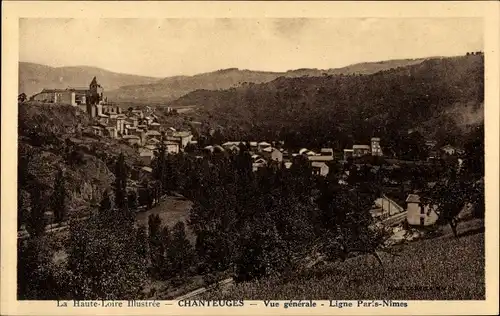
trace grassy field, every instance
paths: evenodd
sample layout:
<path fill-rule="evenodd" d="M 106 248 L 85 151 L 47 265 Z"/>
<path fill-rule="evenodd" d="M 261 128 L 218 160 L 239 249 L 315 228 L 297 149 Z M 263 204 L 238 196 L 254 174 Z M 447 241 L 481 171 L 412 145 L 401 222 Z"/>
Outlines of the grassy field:
<path fill-rule="evenodd" d="M 165 200 L 161 202 L 156 206 L 149 210 L 137 214 L 136 218 L 137 224 L 143 225 L 147 227 L 148 223 L 148 219 L 149 215 L 153 214 L 158 215 L 161 219 L 163 225 L 168 225 L 169 228 L 171 228 L 179 221 L 183 221 L 186 225 L 186 232 L 190 241 L 194 244 L 195 237 L 192 233 L 187 226 L 187 219 L 188 221 L 192 202 L 181 197 L 177 197 L 169 196 Z"/>
<path fill-rule="evenodd" d="M 401 255 L 396 257 L 383 253 L 381 255 L 385 269 L 381 268 L 372 256 L 360 256 L 349 259 L 344 262 L 330 263 L 314 267 L 290 280 L 267 280 L 236 284 L 229 289 L 203 294 L 204 299 L 243 299 L 255 300 L 266 299 L 286 300 L 293 299 L 343 299 L 347 300 L 362 299 L 439 300 L 477 300 L 485 298 L 485 282 L 484 269 L 485 265 L 484 238 L 484 228 L 482 220 L 472 220 L 459 225 L 460 239 L 455 239 L 448 227 L 443 227 L 441 236 L 430 239 L 416 241 L 395 247 Z"/>

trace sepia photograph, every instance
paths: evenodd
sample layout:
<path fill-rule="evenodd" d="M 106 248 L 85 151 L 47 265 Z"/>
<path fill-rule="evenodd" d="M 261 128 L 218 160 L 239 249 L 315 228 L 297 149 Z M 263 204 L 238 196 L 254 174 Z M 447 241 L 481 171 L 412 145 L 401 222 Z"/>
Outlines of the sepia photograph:
<path fill-rule="evenodd" d="M 247 307 L 246 301 L 261 301 L 263 307 L 282 307 L 278 301 L 288 301 L 288 307 L 315 307 L 314 300 L 327 300 L 330 308 L 369 307 L 377 299 L 383 307 L 405 308 L 409 301 L 486 301 L 486 229 L 485 170 L 485 64 L 486 55 L 484 17 L 350 17 L 274 17 L 262 15 L 257 17 L 22 17 L 18 18 L 17 136 L 9 135 L 17 149 L 17 184 L 11 191 L 17 200 L 17 239 L 15 300 L 22 301 L 57 301 L 57 307 L 158 307 L 161 301 L 176 301 L 177 307 Z"/>

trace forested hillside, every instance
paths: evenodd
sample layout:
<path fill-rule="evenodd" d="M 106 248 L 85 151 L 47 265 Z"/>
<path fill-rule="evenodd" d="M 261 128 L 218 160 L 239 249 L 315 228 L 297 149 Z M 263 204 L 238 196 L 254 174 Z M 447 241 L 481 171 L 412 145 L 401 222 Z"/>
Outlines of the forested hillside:
<path fill-rule="evenodd" d="M 193 116 L 213 127 L 218 126 L 226 139 L 285 139 L 291 144 L 314 146 L 332 145 L 341 149 L 355 142 L 367 142 L 372 135 L 382 137 L 384 141 L 394 143 L 410 129 L 417 129 L 426 137 L 435 138 L 444 143 L 457 143 L 469 127 L 483 122 L 484 56 L 478 54 L 459 57 L 429 59 L 419 64 L 382 71 L 369 75 L 328 75 L 317 77 L 279 78 L 271 82 L 262 84 L 250 84 L 222 91 L 197 90 L 171 103 L 174 106 L 197 105 L 200 109 Z"/>
<path fill-rule="evenodd" d="M 56 183 L 57 173 L 63 172 L 65 177 L 67 196 L 66 215 L 70 215 L 78 210 L 89 208 L 90 204 L 100 201 L 104 189 L 109 187 L 115 179 L 111 170 L 116 156 L 121 152 L 127 153 L 127 160 L 131 166 L 137 156 L 136 152 L 129 146 L 110 139 L 105 140 L 85 132 L 85 128 L 90 123 L 86 115 L 74 107 L 59 105 L 39 105 L 19 104 L 18 145 L 18 196 L 19 224 L 24 223 L 24 216 L 34 202 L 39 203 L 45 211 L 52 211 L 50 202 Z M 33 196 L 41 200 L 37 202 L 33 200 Z"/>
<path fill-rule="evenodd" d="M 263 83 L 271 81 L 281 77 L 292 78 L 296 77 L 347 74 L 371 74 L 383 70 L 404 66 L 419 64 L 426 59 L 403 59 L 401 60 L 392 60 L 377 62 L 370 62 L 355 64 L 340 68 L 328 69 L 315 69 L 307 68 L 291 70 L 284 72 L 277 72 L 257 71 L 235 68 L 231 68 L 189 76 L 182 76 L 168 77 L 153 83 L 123 86 L 116 90 L 106 92 L 109 98 L 119 102 L 156 103 L 161 103 L 174 100 L 190 92 L 200 89 L 212 90 L 227 89 L 239 86 L 246 83 Z"/>

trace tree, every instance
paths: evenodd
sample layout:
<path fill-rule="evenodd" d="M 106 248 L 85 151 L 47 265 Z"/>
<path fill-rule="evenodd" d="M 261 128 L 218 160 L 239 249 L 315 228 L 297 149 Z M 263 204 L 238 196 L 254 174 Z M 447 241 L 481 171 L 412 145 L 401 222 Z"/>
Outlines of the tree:
<path fill-rule="evenodd" d="M 167 193 L 174 191 L 178 186 L 178 179 L 180 178 L 179 169 L 179 165 L 177 157 L 175 155 L 167 154 L 164 161 L 164 171 L 163 186 Z"/>
<path fill-rule="evenodd" d="M 144 225 L 140 225 L 137 229 L 136 239 L 137 243 L 137 253 L 142 262 L 143 262 L 146 266 L 149 261 L 148 255 L 149 251 L 148 242 L 148 237 L 147 233 L 146 228 Z"/>
<path fill-rule="evenodd" d="M 108 190 L 105 190 L 102 197 L 101 201 L 99 205 L 99 212 L 104 214 L 109 213 L 112 209 L 113 206 L 112 203 Z"/>
<path fill-rule="evenodd" d="M 198 148 L 195 144 L 189 143 L 188 143 L 184 149 L 184 152 L 189 153 L 194 153 L 196 152 Z"/>
<path fill-rule="evenodd" d="M 382 266 L 382 262 L 377 252 L 383 250 L 382 246 L 386 236 L 385 232 L 377 229 L 373 226 L 372 218 L 369 211 L 377 195 L 366 187 L 352 188 L 347 188 L 337 184 L 333 183 L 322 187 L 321 195 L 317 201 L 320 212 L 319 220 L 320 228 L 317 232 L 319 240 L 319 249 L 331 260 L 339 259 L 344 260 L 348 257 L 350 253 L 357 252 L 367 253 L 373 255 Z"/>
<path fill-rule="evenodd" d="M 148 228 L 149 232 L 148 235 L 150 255 L 151 269 L 152 273 L 154 277 L 159 278 L 162 274 L 162 270 L 164 265 L 165 257 L 165 245 L 164 240 L 162 236 L 162 223 L 160 217 L 156 215 L 151 214 L 148 218 Z"/>
<path fill-rule="evenodd" d="M 84 221 L 75 221 L 70 224 L 70 237 L 68 251 L 68 267 L 71 273 L 71 279 L 69 283 L 72 299 L 85 300 L 95 300 L 99 299 L 110 300 L 126 300 L 135 299 L 142 296 L 146 274 L 145 264 L 139 249 L 144 247 L 143 240 L 137 238 L 141 236 L 134 227 L 124 222 L 116 222 L 110 225 L 105 214 L 99 213 Z"/>
<path fill-rule="evenodd" d="M 220 129 L 215 130 L 214 136 L 213 134 L 210 142 L 212 145 L 221 144 L 224 142 L 225 137 Z"/>
<path fill-rule="evenodd" d="M 34 187 L 31 191 L 31 209 L 27 218 L 26 228 L 29 234 L 34 237 L 38 237 L 44 234 L 46 225 L 45 214 L 46 205 L 41 190 Z"/>
<path fill-rule="evenodd" d="M 426 205 L 436 206 L 435 212 L 439 215 L 439 220 L 440 222 L 449 224 L 453 232 L 454 236 L 458 238 L 457 224 L 457 217 L 468 201 L 467 192 L 467 183 L 463 181 L 460 178 L 457 173 L 457 167 L 451 166 L 450 165 L 448 174 L 446 178 L 442 179 L 431 189 L 425 189 L 422 200 L 425 206 Z"/>
<path fill-rule="evenodd" d="M 166 247 L 166 253 L 168 260 L 170 264 L 171 273 L 181 278 L 186 274 L 187 269 L 191 266 L 193 262 L 194 256 L 193 250 L 191 244 L 187 238 L 185 230 L 185 224 L 182 222 L 177 222 L 173 227 L 171 235 L 170 242 Z"/>
<path fill-rule="evenodd" d="M 129 213 L 127 198 L 127 184 L 128 170 L 123 153 L 120 153 L 115 164 L 115 183 L 114 181 L 115 204 L 120 214 L 121 214 L 127 217 L 130 215 Z"/>
<path fill-rule="evenodd" d="M 402 155 L 401 155 L 403 159 L 412 160 L 425 160 L 428 156 L 427 147 L 425 146 L 425 142 L 423 136 L 417 131 L 402 137 L 399 146 L 402 151 Z"/>
<path fill-rule="evenodd" d="M 17 222 L 18 220 L 18 229 L 22 228 L 22 225 L 26 224 L 29 214 L 30 200 L 29 193 L 32 189 L 32 185 L 36 185 L 36 181 L 33 181 L 34 177 L 30 170 L 31 162 L 35 153 L 28 146 L 24 146 L 23 147 L 21 143 L 18 149 L 18 170 L 17 168 L 18 175 L 17 198 L 18 207 L 17 211 L 18 215 Z"/>
<path fill-rule="evenodd" d="M 131 210 L 137 209 L 138 205 L 138 197 L 136 192 L 134 191 L 130 191 L 128 194 L 128 199 L 127 197 L 128 204 L 128 208 Z"/>
<path fill-rule="evenodd" d="M 236 259 L 235 265 L 236 279 L 239 281 L 248 281 L 254 279 L 258 279 L 267 276 L 274 276 L 287 269 L 290 262 L 289 249 L 281 238 L 276 226 L 271 220 L 265 220 L 266 214 L 261 220 L 257 219 L 247 222 L 242 231 L 241 238 L 238 243 L 239 250 L 238 251 L 239 256 Z"/>
<path fill-rule="evenodd" d="M 54 190 L 50 200 L 51 204 L 51 208 L 54 213 L 54 218 L 56 223 L 60 223 L 65 220 L 66 216 L 66 194 L 67 196 L 65 185 L 65 180 L 64 175 L 62 170 L 59 170 L 57 174 L 55 179 Z"/>
<path fill-rule="evenodd" d="M 138 200 L 139 205 L 146 205 L 147 209 L 151 209 L 153 205 L 154 200 L 153 189 L 149 180 L 145 179 L 142 183 L 142 187 L 143 189 L 139 191 L 139 195 Z"/>
<path fill-rule="evenodd" d="M 54 251 L 49 247 L 50 241 L 46 235 L 42 237 L 31 237 L 26 240 L 19 240 L 17 249 L 18 253 L 17 276 L 18 280 L 17 285 L 18 295 L 18 299 L 23 300 L 52 300 L 69 298 L 66 286 L 67 282 L 66 275 L 64 267 L 56 266 L 52 261 Z"/>
<path fill-rule="evenodd" d="M 160 143 L 157 147 L 154 160 L 152 161 L 153 177 L 156 181 L 159 187 L 157 187 L 162 195 L 166 189 L 168 182 L 166 171 L 166 155 L 165 136 L 163 133 L 162 135 Z"/>
<path fill-rule="evenodd" d="M 465 146 L 465 154 L 463 157 L 463 165 L 461 169 L 456 162 L 445 162 L 444 168 L 447 172 L 434 188 L 424 191 L 424 199 L 425 203 L 436 205 L 440 221 L 449 224 L 456 238 L 458 238 L 458 233 L 457 229 L 458 223 L 457 217 L 468 203 L 472 203 L 475 216 L 483 217 L 484 213 L 484 126 L 480 126 L 470 134 Z"/>
<path fill-rule="evenodd" d="M 24 103 L 27 99 L 27 95 L 24 93 L 22 93 L 18 95 L 18 103 Z"/>
<path fill-rule="evenodd" d="M 484 177 L 484 158 L 485 154 L 484 147 L 484 124 L 474 130 L 470 135 L 464 146 L 465 151 L 464 160 L 464 171 L 471 177 L 475 179 L 479 179 Z"/>
<path fill-rule="evenodd" d="M 17 188 L 17 227 L 19 231 L 26 222 L 26 218 L 28 213 L 29 199 L 29 195 L 26 191 L 22 189 L 21 185 L 19 184 Z"/>

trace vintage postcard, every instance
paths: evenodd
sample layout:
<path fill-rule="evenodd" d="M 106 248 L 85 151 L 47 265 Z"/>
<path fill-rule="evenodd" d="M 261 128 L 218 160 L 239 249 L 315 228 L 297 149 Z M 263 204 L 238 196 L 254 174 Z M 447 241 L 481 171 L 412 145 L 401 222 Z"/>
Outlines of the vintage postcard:
<path fill-rule="evenodd" d="M 303 315 L 347 314 L 352 315 L 498 315 L 499 35 L 499 2 L 464 2 L 121 2 L 7 1 L 2 10 L 2 173 L 1 315 Z"/>

